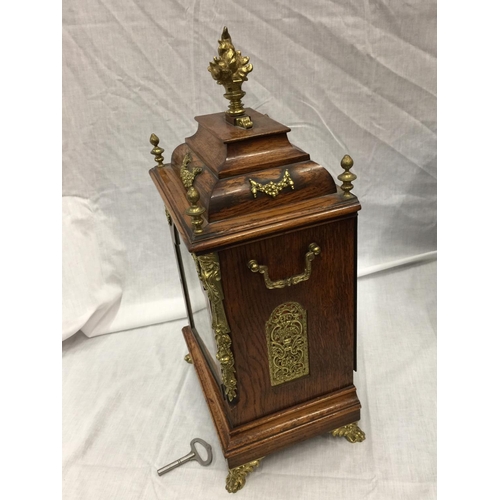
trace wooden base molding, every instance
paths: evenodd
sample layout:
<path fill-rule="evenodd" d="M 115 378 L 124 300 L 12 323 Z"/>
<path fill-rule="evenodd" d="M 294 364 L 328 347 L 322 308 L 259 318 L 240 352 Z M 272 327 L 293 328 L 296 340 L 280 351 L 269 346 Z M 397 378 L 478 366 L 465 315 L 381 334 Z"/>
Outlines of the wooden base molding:
<path fill-rule="evenodd" d="M 351 385 L 338 391 L 272 414 L 236 427 L 232 427 L 227 411 L 227 404 L 222 400 L 221 392 L 202 353 L 197 341 L 190 327 L 186 326 L 182 331 L 200 381 L 229 469 L 233 469 L 259 459 L 281 449 L 319 434 L 346 426 L 359 420 L 361 405 L 357 396 L 355 387 Z"/>

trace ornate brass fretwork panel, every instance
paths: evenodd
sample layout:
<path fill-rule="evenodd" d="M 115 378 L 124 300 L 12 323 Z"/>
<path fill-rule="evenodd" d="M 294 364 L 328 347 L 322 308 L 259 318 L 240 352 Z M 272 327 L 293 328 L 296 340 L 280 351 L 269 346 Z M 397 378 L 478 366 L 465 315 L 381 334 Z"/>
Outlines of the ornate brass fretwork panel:
<path fill-rule="evenodd" d="M 309 374 L 308 340 L 307 333 L 307 312 L 298 302 L 286 302 L 275 308 L 266 324 L 266 332 L 271 385 L 275 386 L 304 376 Z"/>

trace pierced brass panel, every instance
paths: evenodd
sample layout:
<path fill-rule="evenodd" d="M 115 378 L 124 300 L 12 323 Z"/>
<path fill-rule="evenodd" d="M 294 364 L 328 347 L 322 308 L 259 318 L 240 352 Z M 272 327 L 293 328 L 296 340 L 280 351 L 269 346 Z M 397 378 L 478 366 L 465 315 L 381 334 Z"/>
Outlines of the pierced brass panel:
<path fill-rule="evenodd" d="M 286 302 L 275 308 L 266 324 L 266 332 L 271 385 L 275 386 L 304 376 L 309 374 L 308 340 L 307 333 L 307 312 L 298 302 Z"/>

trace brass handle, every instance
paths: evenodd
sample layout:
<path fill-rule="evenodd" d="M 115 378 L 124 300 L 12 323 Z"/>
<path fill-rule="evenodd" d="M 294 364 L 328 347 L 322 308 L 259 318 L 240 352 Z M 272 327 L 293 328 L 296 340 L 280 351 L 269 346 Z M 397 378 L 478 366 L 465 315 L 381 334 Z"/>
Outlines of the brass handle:
<path fill-rule="evenodd" d="M 311 243 L 309 246 L 309 250 L 305 256 L 305 269 L 303 273 L 287 278 L 281 280 L 273 281 L 269 278 L 268 267 L 264 265 L 259 265 L 256 260 L 250 260 L 247 265 L 251 272 L 263 274 L 265 284 L 268 289 L 272 289 L 283 288 L 287 286 L 295 285 L 301 282 L 306 281 L 310 278 L 311 272 L 311 263 L 317 255 L 319 255 L 321 251 L 320 247 L 315 243 Z"/>

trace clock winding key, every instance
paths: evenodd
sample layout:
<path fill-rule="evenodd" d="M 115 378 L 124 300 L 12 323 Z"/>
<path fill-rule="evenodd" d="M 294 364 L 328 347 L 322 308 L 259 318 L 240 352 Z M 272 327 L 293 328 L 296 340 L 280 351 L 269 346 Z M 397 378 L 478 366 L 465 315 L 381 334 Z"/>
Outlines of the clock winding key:
<path fill-rule="evenodd" d="M 183 457 L 157 470 L 158 475 L 160 476 L 192 460 L 196 460 L 199 464 L 203 466 L 207 466 L 211 464 L 213 456 L 211 446 L 203 440 L 199 438 L 194 438 L 190 444 L 191 448 L 191 452 Z M 203 460 L 195 446 L 196 442 L 200 444 L 206 449 L 207 453 L 207 458 Z"/>

